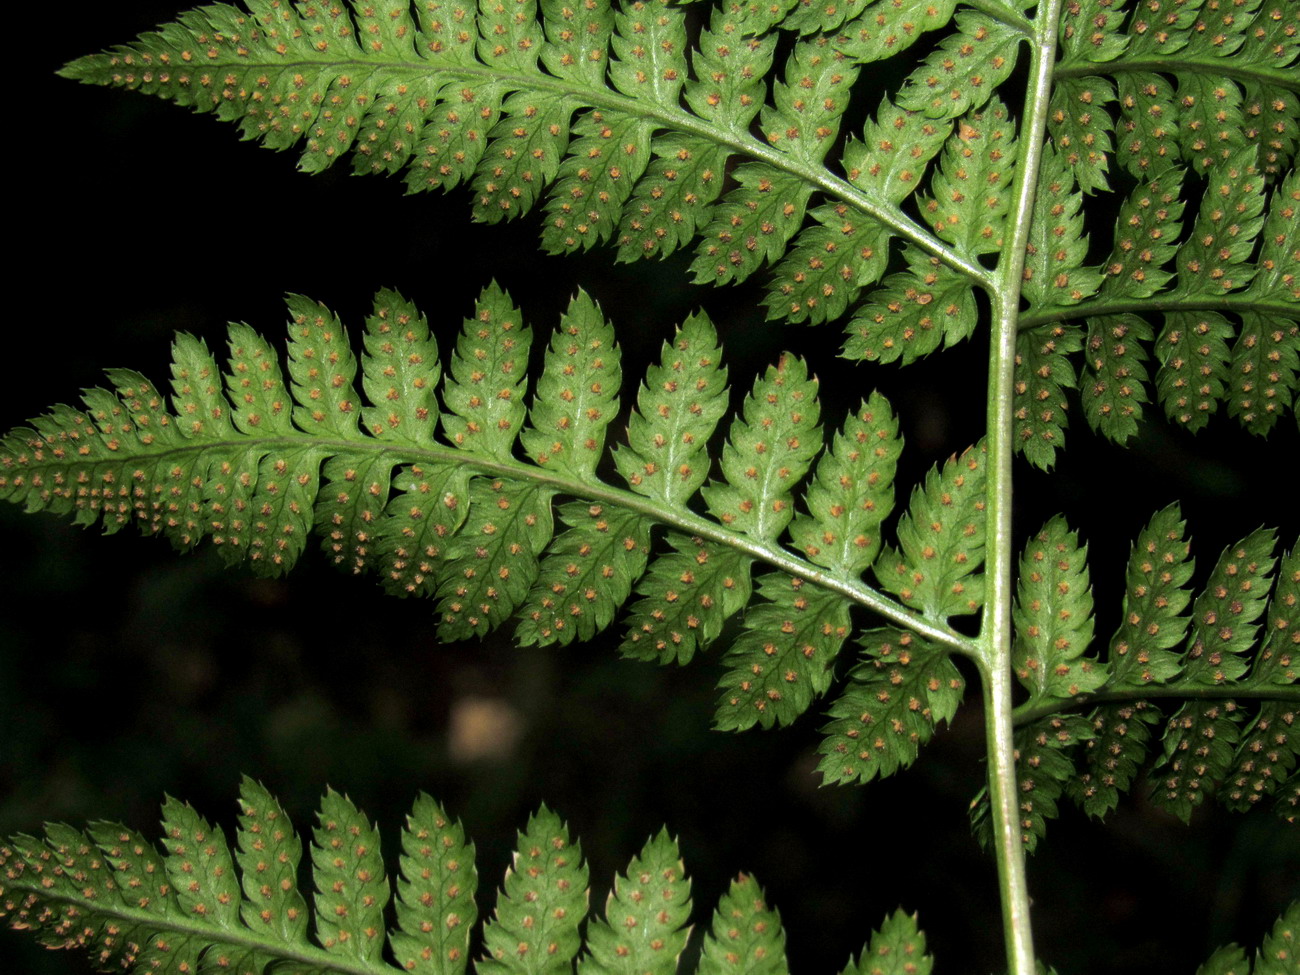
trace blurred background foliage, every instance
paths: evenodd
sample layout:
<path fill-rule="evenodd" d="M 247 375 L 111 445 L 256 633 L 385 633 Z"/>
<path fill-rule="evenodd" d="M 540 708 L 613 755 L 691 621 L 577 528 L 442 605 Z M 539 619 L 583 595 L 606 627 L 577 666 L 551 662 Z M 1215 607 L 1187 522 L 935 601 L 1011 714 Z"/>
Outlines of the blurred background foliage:
<path fill-rule="evenodd" d="M 618 660 L 615 634 L 585 646 L 516 650 L 505 632 L 478 644 L 439 644 L 429 603 L 385 597 L 371 580 L 344 578 L 310 551 L 289 578 L 269 581 L 222 570 L 210 550 L 183 558 L 127 532 L 106 539 L 3 505 L 0 517 L 0 834 L 36 830 L 44 820 L 118 819 L 150 831 L 164 792 L 187 800 L 231 831 L 240 773 L 263 780 L 305 831 L 325 784 L 345 791 L 377 821 L 390 846 L 418 789 L 433 793 L 463 820 L 479 847 L 482 908 L 488 909 L 527 813 L 544 801 L 568 819 L 592 865 L 593 905 L 602 905 L 613 875 L 664 822 L 679 837 L 695 892 L 697 930 L 736 871 L 755 873 L 784 918 L 795 973 L 835 973 L 895 906 L 917 911 L 944 972 L 988 972 L 1003 966 L 994 867 L 970 837 L 966 809 L 983 776 L 983 736 L 973 672 L 965 707 L 907 774 L 863 788 L 821 788 L 814 774 L 820 717 L 812 713 L 786 731 L 724 735 L 709 731 L 719 652 L 680 670 Z M 153 100 L 81 87 L 51 75 L 67 59 L 128 39 L 179 12 L 171 2 L 73 3 L 30 56 L 27 77 L 40 108 L 15 135 L 32 163 L 13 183 L 14 270 L 0 422 L 6 429 L 100 381 L 103 367 L 128 366 L 165 382 L 173 331 L 193 331 L 221 354 L 226 320 L 244 320 L 279 341 L 286 291 L 321 299 L 358 329 L 376 288 L 394 286 L 425 309 L 446 343 L 489 279 L 506 286 L 538 332 L 547 335 L 579 282 L 615 322 L 631 386 L 687 313 L 703 306 L 719 325 L 737 403 L 755 374 L 787 347 L 807 357 L 821 380 L 828 426 L 875 386 L 891 398 L 908 439 L 898 482 L 903 497 L 929 466 L 982 434 L 983 338 L 909 368 L 854 366 L 838 361 L 839 325 L 807 330 L 762 322 L 760 281 L 725 291 L 688 285 L 685 259 L 614 266 L 612 248 L 565 260 L 539 254 L 536 215 L 501 228 L 470 224 L 467 193 L 405 197 L 400 179 L 352 178 L 345 167 L 312 179 L 294 172 L 294 158 L 239 143 L 230 127 Z M 1253 945 L 1299 887 L 1297 832 L 1265 812 L 1231 817 L 1214 806 L 1197 811 L 1190 829 L 1149 807 L 1138 792 L 1102 827 L 1066 805 L 1030 866 L 1041 954 L 1065 973 L 1191 972 L 1216 944 L 1235 939 Z M 1060 510 L 1089 542 L 1101 639 L 1114 630 L 1128 545 L 1154 509 L 1181 498 L 1203 576 L 1220 549 L 1263 521 L 1295 539 L 1300 514 L 1278 458 L 1300 456 L 1294 422 L 1263 443 L 1221 418 L 1195 439 L 1151 421 L 1131 452 L 1102 443 L 1077 417 L 1055 474 L 1019 469 L 1017 535 L 1023 538 Z M 89 971 L 86 960 L 38 949 L 25 934 L 0 934 L 0 971 L 51 975 Z"/>

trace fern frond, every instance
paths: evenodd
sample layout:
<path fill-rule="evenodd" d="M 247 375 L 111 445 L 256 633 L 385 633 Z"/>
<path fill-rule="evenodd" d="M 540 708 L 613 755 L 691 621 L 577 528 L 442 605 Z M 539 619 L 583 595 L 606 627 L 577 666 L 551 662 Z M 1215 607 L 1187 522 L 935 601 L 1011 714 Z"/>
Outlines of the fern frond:
<path fill-rule="evenodd" d="M 898 524 L 899 548 L 886 547 L 876 571 L 882 585 L 906 603 L 923 611 L 928 616 L 946 617 L 977 612 L 983 601 L 983 578 L 980 570 L 983 561 L 985 534 L 985 446 L 981 443 L 948 460 L 941 470 L 932 470 L 921 487 L 914 489 L 909 507 Z"/>
<path fill-rule="evenodd" d="M 401 968 L 421 975 L 463 975 L 469 959 L 469 939 L 477 919 L 477 908 L 474 897 L 478 884 L 474 844 L 466 840 L 462 824 L 450 818 L 441 806 L 429 796 L 420 794 L 402 832 L 401 876 L 396 881 L 397 928 L 388 934 L 394 957 Z M 247 877 L 247 867 L 240 864 Z"/>

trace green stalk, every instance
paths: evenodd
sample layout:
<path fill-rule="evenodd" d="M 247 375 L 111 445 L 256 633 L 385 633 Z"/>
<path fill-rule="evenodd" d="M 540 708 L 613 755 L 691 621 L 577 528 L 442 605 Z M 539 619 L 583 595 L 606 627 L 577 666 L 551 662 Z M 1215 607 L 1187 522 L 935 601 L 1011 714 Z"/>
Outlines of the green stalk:
<path fill-rule="evenodd" d="M 1027 702 L 1014 709 L 1013 720 L 1017 727 L 1032 723 L 1046 716 L 1078 708 L 1088 708 L 1099 704 L 1159 699 L 1190 700 L 1235 700 L 1300 702 L 1300 686 L 1275 684 L 1246 684 L 1202 685 L 1180 681 L 1169 684 L 1111 688 L 1072 698 L 1050 698 L 1035 702 Z"/>
<path fill-rule="evenodd" d="M 1022 126 L 1011 222 L 1000 253 L 993 299 L 987 415 L 989 465 L 987 587 L 981 632 L 984 653 L 978 662 L 983 686 L 993 842 L 998 869 L 1008 970 L 1011 975 L 1036 975 L 1024 850 L 1020 829 L 1013 736 L 1012 671 L 1014 542 L 1012 532 L 1013 398 L 1017 327 L 1025 256 L 1042 153 L 1062 0 L 1045 0 L 1037 12 L 1031 46 L 1033 57 Z"/>
<path fill-rule="evenodd" d="M 1300 82 L 1293 68 L 1271 68 L 1261 65 L 1234 63 L 1230 58 L 1186 56 L 1182 51 L 1161 57 L 1139 58 L 1122 57 L 1108 62 L 1075 61 L 1058 67 L 1053 74 L 1058 79 L 1096 75 L 1116 75 L 1128 73 L 1170 72 L 1175 65 L 1179 74 L 1204 74 L 1216 79 L 1231 78 L 1239 81 L 1267 84 L 1300 93 Z"/>
<path fill-rule="evenodd" d="M 1175 294 L 1157 295 L 1140 299 L 1096 297 L 1072 306 L 1048 307 L 1038 309 L 1020 316 L 1018 327 L 1023 330 L 1048 323 L 1129 313 L 1217 311 L 1240 313 L 1254 312 L 1277 317 L 1294 316 L 1298 314 L 1295 304 L 1280 298 L 1263 298 L 1240 292 L 1213 296 L 1186 296 Z"/>

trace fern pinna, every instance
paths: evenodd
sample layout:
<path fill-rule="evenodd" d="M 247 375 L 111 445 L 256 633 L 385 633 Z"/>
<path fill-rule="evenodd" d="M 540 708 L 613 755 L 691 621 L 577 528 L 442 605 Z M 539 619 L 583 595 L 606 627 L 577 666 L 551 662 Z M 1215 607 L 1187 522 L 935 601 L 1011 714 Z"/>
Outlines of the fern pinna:
<path fill-rule="evenodd" d="M 384 869 L 378 828 L 347 797 L 329 789 L 322 799 L 308 857 L 316 889 L 309 907 L 295 876 L 304 850 L 283 807 L 258 783 L 246 778 L 241 787 L 239 823 L 233 851 L 223 834 L 189 805 L 169 798 L 162 807 L 163 851 L 133 830 L 115 823 L 96 823 L 84 832 L 65 825 L 48 826 L 43 837 L 17 836 L 0 848 L 0 912 L 51 947 L 87 950 L 101 966 L 170 973 L 221 971 L 241 975 L 286 971 L 307 975 L 465 975 L 471 958 L 478 880 L 474 846 L 459 823 L 428 795 L 419 796 L 402 830 L 396 896 Z M 548 975 L 576 970 L 579 975 L 674 975 L 691 933 L 691 884 L 675 841 L 665 830 L 650 838 L 611 887 L 602 918 L 589 918 L 589 872 L 580 848 L 558 816 L 543 806 L 520 833 L 491 917 L 484 922 L 475 970 L 480 975 Z M 741 873 L 722 896 L 700 943 L 696 975 L 788 975 L 782 920 L 754 879 Z M 841 975 L 929 975 L 935 965 L 916 917 L 899 910 L 886 918 Z M 1235 943 L 1218 949 L 1200 972 L 1249 972 L 1252 955 L 1258 975 L 1285 971 L 1297 948 L 1300 906 L 1293 902 L 1249 955 Z M 391 903 L 395 925 L 384 937 Z"/>
<path fill-rule="evenodd" d="M 685 322 L 646 375 L 612 464 L 621 486 L 597 472 L 623 380 L 614 330 L 588 296 L 579 293 L 550 340 L 530 407 L 525 390 L 532 333 L 504 291 L 489 286 L 464 324 L 445 371 L 425 317 L 395 292 L 381 292 L 367 321 L 359 363 L 341 321 L 301 296 L 289 299 L 288 379 L 271 345 L 245 325 L 232 325 L 224 370 L 200 340 L 183 334 L 175 342 L 170 401 L 142 375 L 110 371 L 113 388 L 87 391 L 84 411 L 62 406 L 2 441 L 0 489 L 11 500 L 115 531 L 132 524 L 186 551 L 209 538 L 226 560 L 272 576 L 291 567 L 316 533 L 327 558 L 350 572 L 372 571 L 391 592 L 432 597 L 442 639 L 475 637 L 512 618 L 519 643 L 546 644 L 588 639 L 611 625 L 630 600 L 621 652 L 634 659 L 687 664 L 741 610 L 740 631 L 724 655 L 715 725 L 726 730 L 790 723 L 831 688 L 838 655 L 853 634 L 852 606 L 867 607 L 887 625 L 856 634 L 863 655 L 828 712 L 820 771 L 831 782 L 866 781 L 905 766 L 960 703 L 965 683 L 951 655 L 981 656 L 979 644 L 951 625 L 984 604 L 985 457 L 982 443 L 954 456 L 915 487 L 887 542 L 881 528 L 894 507 L 894 468 L 903 445 L 888 401 L 872 393 L 825 444 L 815 382 L 802 360 L 788 354 L 758 379 L 731 422 L 712 479 L 707 444 L 726 407 L 726 373 L 714 328 L 703 313 Z M 1104 814 L 1141 764 L 1157 697 L 1193 698 L 1170 721 L 1156 799 L 1184 817 L 1211 790 L 1240 808 L 1268 798 L 1290 819 L 1300 803 L 1295 740 L 1259 744 L 1295 720 L 1296 643 L 1300 638 L 1300 545 L 1279 553 L 1274 533 L 1259 530 L 1224 554 L 1193 604 L 1189 548 L 1176 508 L 1159 513 L 1134 546 L 1123 622 L 1105 657 L 1091 647 L 1094 624 L 1085 547 L 1059 516 L 1031 540 L 1020 563 L 1014 665 L 1027 694 L 1022 735 L 1033 736 L 1070 702 L 1104 701 L 1087 729 L 1078 717 L 1049 740 L 1054 751 L 1082 744 L 1084 808 Z M 1205 721 L 1214 725 L 1213 748 L 1189 775 L 1184 752 L 1206 735 Z M 1131 727 L 1119 755 L 1097 747 L 1119 720 Z M 1053 788 L 1064 789 L 1072 766 L 1056 764 Z M 1266 701 L 1258 710 L 1232 705 L 1233 695 Z M 656 555 L 655 525 L 668 529 Z"/>
<path fill-rule="evenodd" d="M 962 700 L 964 656 L 979 673 L 990 715 L 989 796 L 971 804 L 976 830 L 999 850 L 1014 971 L 1032 967 L 1020 847 L 1035 847 L 1063 795 L 1104 816 L 1147 767 L 1153 802 L 1185 819 L 1211 795 L 1234 809 L 1266 803 L 1293 822 L 1300 799 L 1295 668 L 1300 545 L 1260 529 L 1233 545 L 1195 582 L 1187 530 L 1176 506 L 1157 512 L 1132 546 L 1118 631 L 1098 649 L 1085 543 L 1062 516 L 1048 520 L 1014 560 L 1010 510 L 1012 453 L 1045 470 L 1056 462 L 1074 409 L 1105 439 L 1129 442 L 1153 403 L 1171 424 L 1195 432 L 1222 410 L 1253 435 L 1269 434 L 1294 417 L 1300 355 L 1299 7 L 1288 0 L 1043 0 L 868 0 L 833 3 L 512 2 L 256 2 L 202 7 L 129 45 L 73 62 L 63 73 L 86 82 L 142 90 L 227 118 L 272 148 L 302 147 L 302 168 L 316 172 L 347 156 L 357 171 L 403 174 L 411 191 L 468 185 L 479 220 L 507 221 L 540 206 L 543 247 L 554 254 L 610 245 L 625 262 L 689 249 L 695 281 L 727 285 L 764 273 L 766 317 L 784 323 L 844 322 L 843 357 L 905 365 L 990 326 L 988 435 L 931 472 L 894 513 L 894 470 L 903 444 L 889 402 L 874 392 L 826 435 L 809 364 L 787 353 L 758 378 L 731 420 L 719 338 L 703 312 L 678 327 L 633 397 L 624 387 L 615 333 L 592 300 L 579 293 L 549 343 L 535 388 L 528 390 L 531 333 L 502 289 L 487 287 L 451 350 L 438 350 L 423 316 L 395 292 L 380 293 L 357 356 L 340 322 L 322 305 L 292 297 L 287 363 L 248 326 L 232 326 L 224 369 L 198 338 L 177 339 L 169 397 L 133 371 L 7 436 L 0 448 L 0 495 L 113 531 L 131 523 L 186 550 L 209 538 L 227 560 L 278 575 L 319 535 L 328 558 L 395 591 L 432 598 L 444 639 L 478 636 L 510 620 L 521 643 L 569 643 L 624 621 L 623 654 L 639 660 L 686 663 L 730 629 L 715 723 L 724 730 L 784 724 L 828 698 L 819 771 L 828 782 L 864 782 L 906 766 Z M 628 436 L 604 451 L 622 399 Z"/>
<path fill-rule="evenodd" d="M 1154 394 L 1170 420 L 1196 430 L 1223 404 L 1251 432 L 1264 433 L 1291 408 L 1297 365 L 1294 207 L 1300 191 L 1291 170 L 1300 133 L 1299 10 L 1285 0 L 1144 3 L 1131 10 L 1109 0 L 1045 4 L 1032 22 L 1015 0 L 825 4 L 726 2 L 693 22 L 692 7 L 651 0 L 623 5 L 536 3 L 267 3 L 203 7 L 128 46 L 73 62 L 64 73 L 83 81 L 139 89 L 239 122 L 244 135 L 279 149 L 303 145 L 302 168 L 317 172 L 349 153 L 357 172 L 404 173 L 411 191 L 470 184 L 479 220 L 513 219 L 545 199 L 542 245 L 555 254 L 608 242 L 625 262 L 693 246 L 697 282 L 737 283 L 769 264 L 768 317 L 786 322 L 848 319 L 843 355 L 855 359 L 908 362 L 970 336 L 979 318 L 973 289 L 1002 285 L 984 258 L 1005 251 L 1027 162 L 1033 162 L 1040 203 L 1027 227 L 1016 388 L 1018 449 L 1038 466 L 1050 466 L 1066 426 L 1066 389 L 1078 386 L 1087 423 L 1115 441 L 1128 440 Z M 1027 41 L 1050 54 L 1059 15 L 1058 55 L 1036 93 L 1043 118 L 1016 119 L 998 95 Z M 863 65 L 893 57 L 936 29 L 947 31 L 890 96 L 855 83 Z M 1124 197 L 1109 260 L 1088 265 L 1083 200 L 1108 190 Z M 1208 181 L 1190 235 L 1183 232 L 1183 180 Z M 861 134 L 840 132 L 851 94 L 870 101 Z M 793 39 L 789 54 L 775 64 L 782 29 Z M 1158 332 L 1139 312 L 1165 311 Z"/>

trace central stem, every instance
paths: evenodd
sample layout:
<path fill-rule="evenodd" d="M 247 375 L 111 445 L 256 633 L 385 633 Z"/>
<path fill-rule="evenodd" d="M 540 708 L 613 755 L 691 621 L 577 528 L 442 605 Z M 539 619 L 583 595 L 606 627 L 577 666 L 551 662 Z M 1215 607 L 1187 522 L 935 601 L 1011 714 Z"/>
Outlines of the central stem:
<path fill-rule="evenodd" d="M 1033 57 L 1021 130 L 1011 222 L 1000 254 L 993 293 L 987 413 L 989 463 L 988 512 L 989 537 L 986 599 L 981 630 L 982 653 L 978 661 L 984 696 L 991 818 L 1001 894 L 1004 932 L 1009 975 L 1036 975 L 1024 850 L 1021 834 L 1012 720 L 1012 620 L 1014 544 L 1012 533 L 1013 408 L 1016 341 L 1025 256 L 1044 141 L 1059 18 L 1063 0 L 1044 0 L 1038 11 L 1031 40 Z"/>

